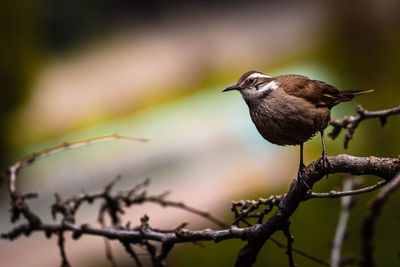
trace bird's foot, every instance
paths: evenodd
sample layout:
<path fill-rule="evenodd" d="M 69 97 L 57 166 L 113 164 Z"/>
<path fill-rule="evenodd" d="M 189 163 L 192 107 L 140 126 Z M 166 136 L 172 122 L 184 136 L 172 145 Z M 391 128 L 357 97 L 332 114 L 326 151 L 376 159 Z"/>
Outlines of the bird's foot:
<path fill-rule="evenodd" d="M 304 164 L 302 167 L 301 165 L 298 171 L 297 180 L 308 189 L 309 191 L 310 187 L 307 182 L 306 179 L 307 175 Z"/>
<path fill-rule="evenodd" d="M 329 161 L 326 153 L 323 153 L 321 157 L 317 160 L 317 164 L 321 166 L 323 171 L 328 171 L 333 168 L 332 167 L 332 166 Z M 328 179 L 328 172 L 327 174 L 326 173 Z"/>

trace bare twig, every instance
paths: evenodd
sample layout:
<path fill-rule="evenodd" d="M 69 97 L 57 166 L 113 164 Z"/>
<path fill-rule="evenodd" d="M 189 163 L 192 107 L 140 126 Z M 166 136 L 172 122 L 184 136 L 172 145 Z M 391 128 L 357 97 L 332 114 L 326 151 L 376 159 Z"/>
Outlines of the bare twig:
<path fill-rule="evenodd" d="M 362 257 L 362 265 L 367 267 L 371 267 L 375 266 L 373 255 L 374 248 L 373 239 L 375 225 L 377 219 L 381 212 L 383 206 L 386 202 L 390 195 L 396 191 L 400 185 L 400 171 L 394 179 L 393 179 L 379 191 L 377 195 L 373 199 L 370 203 L 368 212 L 364 218 L 362 226 L 361 235 Z"/>
<path fill-rule="evenodd" d="M 146 202 L 151 202 L 156 203 L 164 207 L 174 207 L 182 209 L 194 214 L 198 215 L 212 222 L 220 227 L 227 227 L 228 225 L 221 220 L 213 216 L 208 212 L 203 211 L 189 206 L 182 202 L 177 202 L 166 200 L 164 199 L 165 195 L 166 194 L 163 194 L 159 196 L 154 196 L 139 198 L 132 201 L 131 203 L 134 204 Z"/>
<path fill-rule="evenodd" d="M 163 259 L 160 260 L 158 256 L 157 258 L 156 251 L 156 247 L 153 245 L 148 241 L 144 241 L 143 244 L 146 248 L 151 258 L 153 266 L 157 267 L 162 266 L 163 266 L 162 261 Z"/>
<path fill-rule="evenodd" d="M 400 114 L 400 106 L 394 108 L 383 110 L 375 111 L 371 111 L 365 110 L 360 104 L 357 108 L 357 112 L 359 116 L 355 117 L 356 116 L 351 116 L 345 117 L 342 121 L 332 116 L 330 123 L 333 127 L 332 132 L 328 135 L 334 140 L 340 133 L 343 128 L 347 130 L 344 140 L 344 147 L 347 148 L 349 142 L 352 138 L 354 133 L 360 122 L 366 119 L 375 118 L 379 118 L 382 128 L 386 123 L 388 117 L 393 115 Z"/>
<path fill-rule="evenodd" d="M 298 254 L 315 262 L 325 266 L 330 266 L 330 263 L 326 261 L 319 259 L 303 251 L 292 247 L 292 250 L 293 252 Z M 279 247 L 282 248 L 287 248 L 287 246 L 276 239 L 272 237 L 269 239 Z"/>
<path fill-rule="evenodd" d="M 106 258 L 111 264 L 111 266 L 116 267 L 117 265 L 112 253 L 112 248 L 110 242 L 111 241 L 106 238 L 103 238 L 103 241 L 105 250 Z M 100 224 L 103 229 L 106 228 L 106 227 L 103 216 L 104 213 L 100 213 L 98 219 L 98 220 Z"/>
<path fill-rule="evenodd" d="M 306 195 L 305 199 L 322 198 L 337 198 L 365 193 L 370 192 L 387 184 L 387 181 L 381 181 L 373 185 L 359 189 L 355 190 L 351 190 L 341 191 L 338 192 L 333 190 L 328 193 L 322 193 L 308 192 L 307 197 Z"/>
<path fill-rule="evenodd" d="M 72 223 L 66 223 L 65 225 L 53 224 L 43 224 L 32 229 L 32 227 L 28 224 L 23 224 L 16 227 L 7 233 L 4 233 L 0 236 L 4 239 L 14 240 L 22 235 L 28 235 L 34 231 L 46 232 L 50 235 L 59 231 L 67 231 L 78 232 L 80 235 L 85 234 L 103 237 L 110 239 L 125 240 L 129 242 L 137 242 L 141 240 L 148 240 L 160 242 L 178 243 L 182 243 L 200 241 L 211 241 L 218 242 L 229 239 L 245 239 L 250 229 L 248 228 L 239 228 L 232 225 L 229 229 L 217 230 L 208 229 L 193 231 L 186 229 L 182 229 L 175 233 L 169 233 L 157 232 L 150 229 L 145 231 L 120 229 L 109 227 L 105 229 L 93 227 L 87 224 L 84 224 L 80 226 Z"/>
<path fill-rule="evenodd" d="M 70 265 L 67 259 L 66 253 L 65 250 L 65 239 L 63 235 L 64 234 L 63 231 L 59 231 L 58 234 L 58 245 L 59 247 L 62 260 L 62 262 L 61 266 L 64 267 L 70 267 Z"/>
<path fill-rule="evenodd" d="M 292 236 L 289 228 L 290 224 L 290 222 L 289 221 L 286 227 L 283 231 L 287 239 L 287 248 L 286 253 L 288 256 L 289 263 L 289 267 L 295 267 L 297 266 L 294 262 L 292 251 L 292 244 L 294 240 L 293 236 Z"/>
<path fill-rule="evenodd" d="M 131 248 L 131 244 L 127 242 L 121 242 L 125 248 L 125 249 L 129 255 L 133 258 L 135 262 L 137 267 L 142 267 L 143 265 L 139 258 L 132 247 Z"/>
<path fill-rule="evenodd" d="M 168 242 L 163 242 L 162 245 L 161 252 L 159 256 L 157 258 L 157 265 L 161 265 L 162 261 L 166 258 L 168 254 L 172 249 L 174 245 L 174 243 Z"/>
<path fill-rule="evenodd" d="M 103 136 L 86 139 L 72 142 L 65 142 L 62 144 L 51 148 L 45 149 L 39 152 L 36 152 L 28 156 L 17 162 L 13 165 L 7 170 L 7 175 L 9 178 L 9 190 L 11 194 L 15 193 L 16 189 L 16 180 L 19 170 L 23 167 L 31 164 L 40 158 L 54 154 L 58 152 L 73 148 L 75 148 L 95 143 L 121 139 L 122 140 L 134 141 L 145 142 L 149 140 L 142 138 L 137 138 L 122 136 L 115 133 L 110 135 Z"/>
<path fill-rule="evenodd" d="M 341 198 L 341 210 L 332 247 L 331 252 L 331 267 L 339 267 L 341 259 L 341 249 L 343 240 L 345 236 L 347 225 L 351 204 L 351 196 L 349 195 Z M 345 174 L 343 184 L 343 191 L 351 191 L 353 187 L 353 179 Z"/>
<path fill-rule="evenodd" d="M 327 193 L 318 193 L 310 191 L 307 192 L 307 194 L 302 201 L 305 201 L 309 199 L 320 198 L 339 198 L 347 196 L 359 195 L 365 193 L 371 192 L 375 190 L 376 189 L 380 188 L 386 184 L 388 183 L 385 179 L 384 181 L 380 181 L 373 185 L 364 187 L 359 189 L 344 191 L 338 191 L 332 190 Z M 282 199 L 287 194 L 282 194 L 284 195 L 279 195 L 273 196 L 277 199 Z M 246 201 L 252 202 L 251 201 L 251 200 L 245 200 Z M 241 202 L 244 201 L 244 200 L 240 200 Z M 239 212 L 238 215 L 236 216 L 239 216 Z M 246 218 L 246 216 L 243 217 Z"/>
<path fill-rule="evenodd" d="M 232 225 L 238 225 L 240 221 L 244 222 L 247 226 L 253 225 L 246 219 L 253 218 L 258 218 L 258 223 L 262 223 L 264 216 L 270 212 L 273 208 L 273 207 L 278 205 L 280 200 L 286 196 L 284 195 L 271 196 L 266 199 L 260 197 L 257 201 L 253 200 L 246 200 L 232 201 L 232 206 L 231 211 L 234 211 L 235 220 Z M 264 205 L 264 209 L 258 213 L 257 211 L 261 205 Z"/>
<path fill-rule="evenodd" d="M 105 248 L 106 258 L 111 264 L 111 266 L 116 267 L 117 267 L 117 265 L 112 253 L 112 250 L 111 245 L 109 240 L 105 238 L 103 238 Z"/>

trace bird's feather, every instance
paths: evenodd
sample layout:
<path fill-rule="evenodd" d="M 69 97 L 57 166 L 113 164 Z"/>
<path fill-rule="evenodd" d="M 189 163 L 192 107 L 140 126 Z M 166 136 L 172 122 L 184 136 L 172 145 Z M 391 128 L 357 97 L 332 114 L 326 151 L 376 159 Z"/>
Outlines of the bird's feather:
<path fill-rule="evenodd" d="M 274 78 L 287 94 L 301 98 L 306 100 L 317 107 L 326 107 L 331 108 L 336 105 L 342 102 L 350 101 L 354 96 L 366 93 L 372 92 L 374 90 L 349 90 L 341 91 L 334 87 L 324 82 L 316 80 L 312 80 L 304 76 L 298 75 L 282 75 Z"/>

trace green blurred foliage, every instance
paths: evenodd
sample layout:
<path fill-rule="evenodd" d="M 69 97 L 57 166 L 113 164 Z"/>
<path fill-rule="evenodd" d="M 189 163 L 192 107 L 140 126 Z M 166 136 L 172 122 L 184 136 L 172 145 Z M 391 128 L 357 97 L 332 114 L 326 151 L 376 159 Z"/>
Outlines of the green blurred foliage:
<path fill-rule="evenodd" d="M 26 0 L 18 1 L 18 5 L 13 1 L 7 0 L 0 3 L 0 26 L 2 30 L 0 45 L 0 79 L 2 82 L 2 88 L 0 91 L 0 123 L 2 127 L 0 134 L 0 165 L 2 171 L 9 162 L 7 160 L 10 154 L 10 148 L 7 141 L 10 122 L 13 112 L 29 94 L 29 87 L 32 81 L 38 59 L 38 16 L 38 1 Z"/>
<path fill-rule="evenodd" d="M 365 108 L 371 110 L 376 110 L 394 107 L 400 105 L 400 84 L 398 80 L 400 65 L 400 17 L 397 11 L 388 16 L 377 10 L 378 4 L 374 4 L 364 0 L 358 0 L 343 5 L 338 1 L 332 1 L 330 11 L 326 33 L 319 49 L 313 56 L 332 69 L 332 73 L 336 73 L 340 80 L 341 89 L 376 89 L 373 93 L 365 97 L 359 97 L 346 106 L 354 106 L 358 103 L 362 103 Z M 357 139 L 350 145 L 358 147 L 356 153 L 380 156 L 397 156 L 400 149 L 400 143 L 398 139 L 400 131 L 399 117 L 389 118 L 389 122 L 384 131 L 377 130 L 380 121 L 367 121 L 358 130 Z M 400 8 L 398 2 L 396 7 Z"/>

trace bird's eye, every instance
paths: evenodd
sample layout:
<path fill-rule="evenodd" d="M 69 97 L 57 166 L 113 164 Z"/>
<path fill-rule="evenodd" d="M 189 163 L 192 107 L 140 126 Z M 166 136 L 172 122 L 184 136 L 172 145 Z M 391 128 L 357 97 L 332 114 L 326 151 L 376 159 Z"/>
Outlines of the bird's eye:
<path fill-rule="evenodd" d="M 250 78 L 249 81 L 251 83 L 253 83 L 255 79 L 254 78 Z"/>

